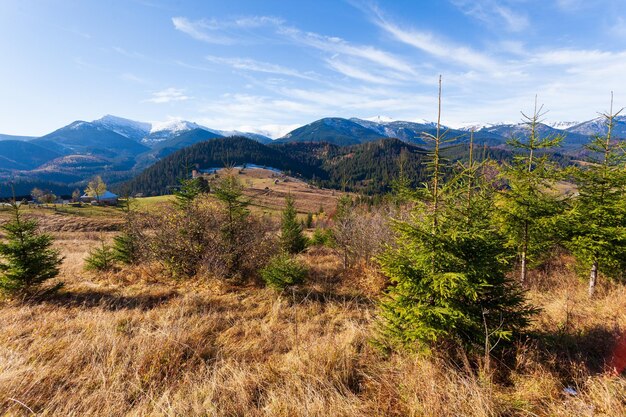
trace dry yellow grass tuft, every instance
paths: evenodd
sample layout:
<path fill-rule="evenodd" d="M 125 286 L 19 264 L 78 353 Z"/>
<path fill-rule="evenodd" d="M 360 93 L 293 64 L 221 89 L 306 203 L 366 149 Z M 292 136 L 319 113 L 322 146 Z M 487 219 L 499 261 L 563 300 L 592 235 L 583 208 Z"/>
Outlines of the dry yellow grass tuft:
<path fill-rule="evenodd" d="M 341 260 L 328 250 L 315 250 L 301 256 L 311 269 L 311 280 L 304 288 L 280 294 L 260 287 L 232 287 L 225 283 L 204 278 L 183 282 L 166 280 L 155 267 L 134 268 L 97 277 L 82 272 L 82 258 L 100 236 L 93 233 L 57 233 L 57 244 L 65 256 L 62 278 L 67 285 L 59 294 L 38 302 L 22 303 L 7 301 L 0 305 L 0 415 L 85 416 L 517 416 L 626 415 L 626 380 L 602 369 L 603 360 L 609 360 L 611 344 L 617 334 L 626 330 L 626 288 L 606 285 L 598 299 L 588 302 L 584 284 L 564 267 L 558 280 L 537 277 L 529 296 L 544 309 L 534 326 L 540 337 L 521 345 L 516 360 L 490 377 L 465 366 L 441 359 L 398 354 L 385 356 L 370 344 L 376 307 L 371 288 L 381 288 L 378 276 L 341 272 Z"/>

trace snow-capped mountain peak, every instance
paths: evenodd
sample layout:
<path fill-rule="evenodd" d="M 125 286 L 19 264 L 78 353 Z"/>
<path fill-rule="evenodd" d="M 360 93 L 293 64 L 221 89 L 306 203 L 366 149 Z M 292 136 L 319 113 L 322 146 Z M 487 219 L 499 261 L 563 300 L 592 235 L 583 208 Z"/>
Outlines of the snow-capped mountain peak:
<path fill-rule="evenodd" d="M 173 119 L 162 122 L 154 122 L 151 127 L 150 134 L 154 133 L 164 131 L 175 133 L 194 129 L 198 129 L 210 130 L 196 123 L 180 119 Z"/>
<path fill-rule="evenodd" d="M 388 116 L 373 116 L 367 118 L 361 119 L 364 120 L 369 121 L 381 124 L 393 122 L 397 120 Z"/>
<path fill-rule="evenodd" d="M 111 115 L 106 115 L 92 122 L 96 126 L 105 128 L 121 135 L 125 137 L 139 141 L 149 134 L 151 127 L 150 123 L 141 122 Z"/>
<path fill-rule="evenodd" d="M 547 125 L 553 128 L 561 130 L 565 130 L 572 127 L 580 124 L 580 122 L 576 121 L 556 121 L 558 122 L 547 123 Z"/>

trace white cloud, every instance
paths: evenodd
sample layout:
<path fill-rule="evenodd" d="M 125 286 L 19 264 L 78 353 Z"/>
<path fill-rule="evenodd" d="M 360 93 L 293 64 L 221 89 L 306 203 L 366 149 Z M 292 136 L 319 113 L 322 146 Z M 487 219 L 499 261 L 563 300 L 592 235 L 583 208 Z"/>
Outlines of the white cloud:
<path fill-rule="evenodd" d="M 448 61 L 455 61 L 470 68 L 478 68 L 484 70 L 492 70 L 498 68 L 498 63 L 490 57 L 468 47 L 456 45 L 438 38 L 433 34 L 413 29 L 409 29 L 401 28 L 389 20 L 384 18 L 381 13 L 374 9 L 374 23 L 397 40 L 420 50 L 438 58 Z"/>
<path fill-rule="evenodd" d="M 192 97 L 185 95 L 185 90 L 176 88 L 169 88 L 152 93 L 152 97 L 144 101 L 159 104 L 183 101 L 190 100 Z"/>
<path fill-rule="evenodd" d="M 201 19 L 193 21 L 183 17 L 173 17 L 172 22 L 175 28 L 197 40 L 213 44 L 229 45 L 250 40 L 247 36 L 242 33 L 234 33 L 228 29 L 242 29 L 247 30 L 265 27 L 273 27 L 281 25 L 283 21 L 278 18 L 267 16 L 251 16 L 232 20 Z M 228 31 L 230 35 L 223 35 Z"/>
<path fill-rule="evenodd" d="M 213 63 L 227 65 L 236 69 L 250 71 L 282 75 L 299 78 L 310 80 L 315 80 L 316 78 L 312 74 L 302 73 L 296 70 L 279 65 L 246 58 L 230 58 L 211 56 L 207 56 L 206 60 Z"/>
<path fill-rule="evenodd" d="M 359 67 L 349 64 L 338 59 L 327 59 L 326 62 L 331 69 L 351 78 L 370 83 L 390 85 L 399 83 L 396 80 L 398 74 L 388 74 L 383 75 L 375 74 L 367 71 Z"/>
<path fill-rule="evenodd" d="M 503 27 L 507 30 L 513 32 L 520 32 L 528 28 L 530 23 L 527 15 L 523 12 L 516 10 L 509 6 L 505 5 L 506 2 L 499 0 L 452 0 L 452 3 L 460 9 L 464 13 L 474 18 L 479 20 L 488 25 L 499 29 Z"/>
<path fill-rule="evenodd" d="M 292 27 L 280 26 L 279 33 L 287 37 L 300 44 L 334 54 L 340 54 L 362 59 L 376 65 L 414 76 L 418 76 L 417 71 L 406 61 L 392 54 L 377 48 L 367 45 L 358 45 L 352 44 L 341 38 L 321 35 L 316 33 L 308 32 L 303 32 L 298 29 Z"/>
<path fill-rule="evenodd" d="M 211 29 L 210 23 L 204 20 L 195 21 L 195 22 L 183 17 L 173 17 L 172 22 L 175 28 L 197 40 L 209 43 L 228 45 L 234 43 L 234 39 L 222 35 L 218 33 L 210 33 L 205 29 Z"/>
<path fill-rule="evenodd" d="M 273 39 L 277 44 L 287 40 L 293 43 L 322 51 L 333 55 L 338 54 L 361 60 L 368 63 L 416 78 L 421 76 L 410 63 L 390 53 L 369 45 L 361 45 L 353 44 L 339 37 L 327 36 L 312 32 L 304 32 L 297 28 L 286 25 L 282 19 L 265 16 L 252 16 L 231 20 L 218 21 L 214 19 L 204 19 L 193 21 L 183 17 L 173 17 L 172 21 L 176 29 L 185 33 L 195 39 L 210 43 L 227 45 L 252 41 L 252 39 L 256 39 L 254 30 L 266 29 L 264 36 L 265 41 L 269 42 Z M 255 71 L 280 73 L 284 68 L 270 68 L 272 64 L 240 61 L 236 63 L 233 59 L 217 58 L 232 66 L 238 65 L 243 69 Z M 298 76 L 292 70 L 282 75 Z M 222 34 L 228 29 L 228 37 Z M 270 33 L 266 33 L 269 27 Z"/>
<path fill-rule="evenodd" d="M 593 118 L 596 110 L 602 110 L 609 90 L 623 85 L 623 75 L 626 71 L 626 50 L 571 48 L 543 43 L 540 48 L 527 38 L 513 32 L 504 38 L 484 39 L 488 51 L 464 45 L 461 40 L 451 41 L 437 33 L 399 24 L 374 7 L 366 10 L 372 22 L 398 42 L 393 53 L 375 44 L 361 44 L 339 37 L 304 31 L 275 18 L 252 17 L 235 20 L 201 20 L 197 29 L 208 36 L 225 32 L 239 43 L 247 37 L 259 37 L 280 47 L 286 43 L 318 52 L 307 56 L 317 57 L 323 66 L 317 73 L 301 71 L 276 62 L 255 60 L 250 58 L 209 56 L 207 60 L 218 65 L 197 68 L 203 70 L 220 71 L 222 65 L 240 70 L 245 93 L 226 94 L 210 100 L 199 100 L 198 112 L 208 126 L 226 130 L 233 129 L 259 132 L 274 137 L 284 134 L 280 127 L 306 123 L 325 116 L 356 117 L 374 114 L 393 114 L 395 118 L 404 120 L 433 119 L 436 115 L 436 78 L 439 73 L 444 73 L 444 123 L 456 124 L 469 120 L 492 122 L 515 119 L 519 116 L 519 110 L 528 108 L 536 92 L 554 119 L 585 119 L 585 114 Z M 493 10 L 480 9 L 471 17 L 480 19 L 479 13 L 490 13 L 512 30 L 520 30 L 530 23 L 525 15 L 513 12 L 521 3 L 516 1 L 497 4 Z M 310 83 L 286 82 L 287 77 L 315 81 Z M 255 77 L 254 73 L 275 74 L 275 77 Z M 267 126 L 266 133 L 252 127 Z M 490 1 L 479 1 L 483 6 Z"/>

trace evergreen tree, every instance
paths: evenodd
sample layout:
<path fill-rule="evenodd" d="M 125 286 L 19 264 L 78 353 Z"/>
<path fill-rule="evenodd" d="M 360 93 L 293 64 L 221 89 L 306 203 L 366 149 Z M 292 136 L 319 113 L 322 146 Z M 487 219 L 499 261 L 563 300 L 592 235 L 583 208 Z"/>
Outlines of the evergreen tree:
<path fill-rule="evenodd" d="M 137 237 L 133 234 L 127 231 L 125 231 L 114 237 L 112 248 L 112 256 L 114 260 L 127 265 L 133 264 L 137 260 L 138 246 Z"/>
<path fill-rule="evenodd" d="M 537 101 L 535 97 L 535 109 L 531 116 L 522 113 L 528 133 L 527 139 L 513 138 L 507 143 L 521 151 L 510 164 L 503 164 L 503 176 L 508 188 L 501 193 L 500 200 L 497 204 L 500 209 L 497 217 L 504 233 L 507 237 L 507 246 L 515 249 L 520 265 L 520 282 L 525 284 L 529 262 L 540 260 L 540 255 L 548 253 L 547 249 L 555 243 L 555 234 L 550 223 L 563 208 L 552 189 L 559 174 L 556 165 L 549 160 L 547 154 L 539 155 L 538 151 L 558 146 L 562 140 L 562 136 L 541 137 L 539 130 L 543 106 L 537 108 Z"/>
<path fill-rule="evenodd" d="M 89 253 L 85 260 L 85 269 L 95 271 L 107 271 L 113 269 L 114 265 L 114 253 L 112 247 L 109 245 L 105 244 L 104 240 L 101 240 L 101 246 L 97 248 L 92 249 Z"/>
<path fill-rule="evenodd" d="M 23 218 L 20 209 L 20 205 L 17 201 L 12 203 L 13 218 L 1 227 L 6 237 L 6 242 L 0 242 L 0 290 L 9 293 L 25 292 L 37 286 L 45 281 L 58 275 L 59 271 L 59 266 L 62 260 L 57 250 L 52 249 L 53 238 L 49 234 L 39 233 L 37 221 Z"/>
<path fill-rule="evenodd" d="M 207 181 L 201 177 L 196 178 L 186 179 L 180 180 L 180 188 L 174 192 L 177 206 L 182 209 L 187 208 L 191 203 L 195 199 L 202 193 L 208 193 L 210 189 Z"/>
<path fill-rule="evenodd" d="M 379 259 L 382 270 L 393 282 L 381 304 L 383 344 L 411 349 L 418 348 L 425 349 L 441 343 L 459 343 L 469 349 L 484 349 L 487 356 L 500 340 L 508 340 L 527 325 L 534 310 L 526 305 L 523 293 L 507 276 L 508 266 L 504 238 L 490 220 L 493 213 L 493 188 L 480 175 L 480 168 L 470 157 L 470 164 L 445 184 L 440 181 L 444 165 L 438 154 L 438 146 L 444 138 L 438 127 L 438 133 L 432 137 L 436 145 L 433 154 L 431 182 L 421 191 L 422 199 L 415 201 L 416 207 L 409 221 L 395 221 L 396 241 Z"/>
<path fill-rule="evenodd" d="M 135 199 L 128 196 L 120 200 L 120 206 L 125 216 L 125 221 L 121 233 L 113 238 L 112 255 L 115 261 L 128 265 L 132 264 L 138 260 L 139 254 L 140 232 L 134 223 L 136 222 L 135 213 L 133 210 Z"/>
<path fill-rule="evenodd" d="M 240 181 L 235 175 L 227 174 L 225 177 L 220 179 L 215 186 L 215 197 L 224 204 L 226 217 L 226 221 L 222 229 L 222 233 L 225 242 L 228 255 L 227 264 L 228 269 L 232 271 L 238 271 L 240 262 L 241 253 L 237 250 L 238 240 L 242 227 L 245 227 L 246 221 L 249 215 L 248 207 L 249 203 L 243 196 L 243 187 Z"/>
<path fill-rule="evenodd" d="M 281 238 L 280 236 L 281 245 L 284 251 L 290 254 L 296 254 L 301 252 L 306 248 L 307 240 L 303 233 L 301 224 L 297 219 L 297 213 L 293 196 L 289 195 L 286 198 L 286 206 L 282 213 L 281 224 Z"/>
<path fill-rule="evenodd" d="M 626 196 L 624 192 L 626 188 L 626 171 L 624 167 L 626 160 L 623 141 L 617 140 L 613 137 L 615 119 L 621 111 L 613 113 L 613 98 L 611 94 L 611 107 L 608 113 L 603 114 L 607 128 L 606 135 L 597 135 L 587 147 L 593 154 L 587 166 L 577 169 L 575 173 L 575 179 L 579 194 L 574 203 L 569 214 L 568 222 L 573 227 L 573 236 L 568 245 L 581 263 L 590 269 L 589 296 L 594 296 L 599 271 L 610 277 L 623 277 L 626 266 Z"/>

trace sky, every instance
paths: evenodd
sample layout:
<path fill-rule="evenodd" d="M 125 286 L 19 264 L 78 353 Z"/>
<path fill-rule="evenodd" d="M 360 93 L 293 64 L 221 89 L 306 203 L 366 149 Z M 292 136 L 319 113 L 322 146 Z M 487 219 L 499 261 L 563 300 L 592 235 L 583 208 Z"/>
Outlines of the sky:
<path fill-rule="evenodd" d="M 626 0 L 384 0 L 229 0 L 180 1 L 170 0 L 0 0 L 0 133 L 37 136 L 48 133 L 75 120 L 93 120 L 108 114 L 144 121 L 190 120 L 215 129 L 253 131 L 277 138 L 296 127 L 324 117 L 381 117 L 412 121 L 437 119 L 437 81 L 440 74 L 443 80 L 442 123 L 455 127 L 476 122 L 516 122 L 533 109 L 535 94 L 548 111 L 546 121 L 585 121 L 609 109 L 610 92 L 615 91 L 615 106 L 626 105 Z"/>

